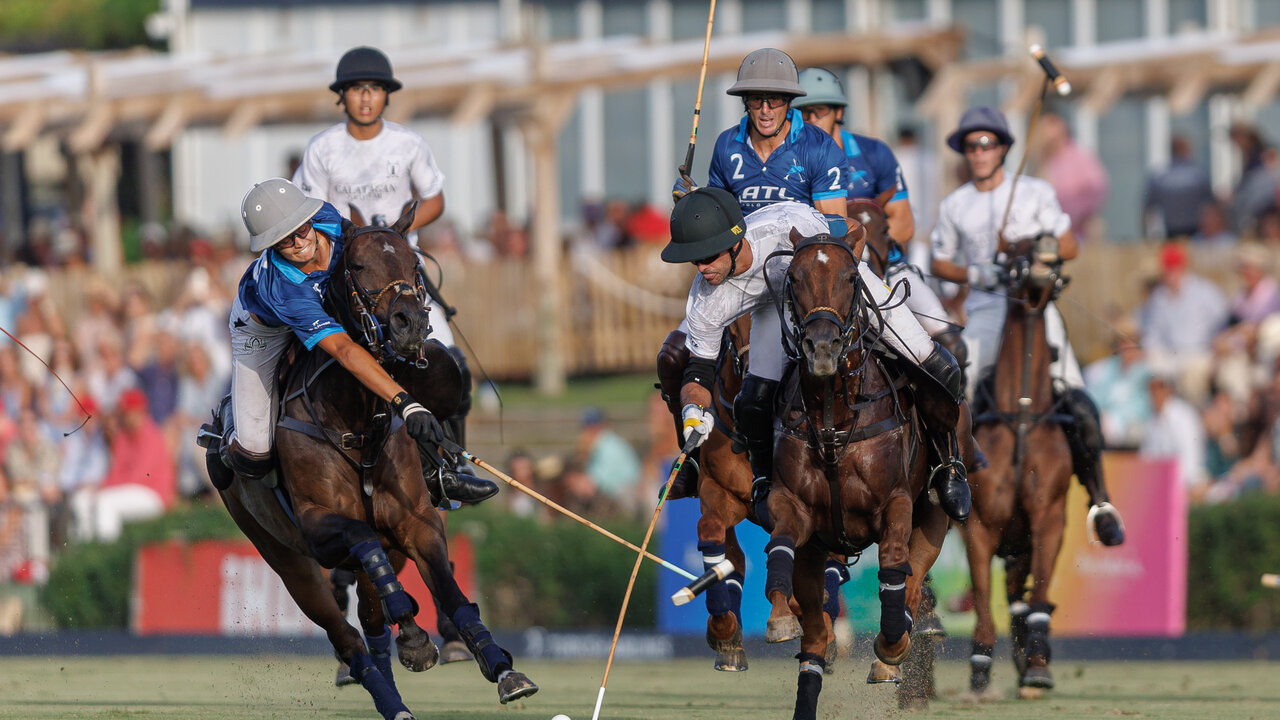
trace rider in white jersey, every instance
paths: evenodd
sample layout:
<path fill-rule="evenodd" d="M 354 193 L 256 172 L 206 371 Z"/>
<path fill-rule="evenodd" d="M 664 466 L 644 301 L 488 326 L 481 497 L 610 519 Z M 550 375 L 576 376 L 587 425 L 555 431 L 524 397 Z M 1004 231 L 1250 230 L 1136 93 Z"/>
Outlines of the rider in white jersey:
<path fill-rule="evenodd" d="M 775 289 L 780 287 L 790 260 L 786 255 L 765 263 L 769 254 L 780 249 L 791 249 L 790 232 L 794 228 L 807 237 L 830 232 L 827 218 L 809 206 L 790 202 L 768 205 L 744 219 L 733 195 L 720 188 L 699 188 L 677 202 L 671 221 L 671 240 L 662 253 L 663 260 L 673 263 L 692 262 L 700 272 L 692 283 L 687 304 L 687 346 L 690 356 L 680 390 L 684 442 L 699 445 L 712 430 L 711 394 L 721 335 L 734 319 L 750 312 L 752 318 L 750 366 L 734 406 L 735 426 L 745 437 L 755 482 L 752 493 L 758 516 L 769 489 L 773 463 L 774 397 L 783 370 L 784 358 L 779 314 L 764 279 L 766 268 Z M 897 353 L 917 363 L 919 368 L 958 402 L 962 390 L 956 361 L 945 349 L 933 342 L 905 305 L 888 303 L 890 291 L 865 263 L 859 263 L 859 272 L 889 327 L 882 337 Z M 939 500 L 948 513 L 962 521 L 969 511 L 969 494 L 961 463 L 953 462 L 951 472 L 939 473 Z"/>
<path fill-rule="evenodd" d="M 965 111 L 957 128 L 946 140 L 950 148 L 963 155 L 973 179 L 944 198 L 932 236 L 933 273 L 943 279 L 971 286 L 965 305 L 968 320 L 963 334 L 969 347 L 969 387 L 976 419 L 991 393 L 982 388 L 997 357 L 1007 308 L 997 261 L 1002 242 L 1050 236 L 1061 261 L 1077 257 L 1078 245 L 1052 187 L 1042 179 L 1020 176 L 1015 189 L 1013 176 L 1004 172 L 1003 162 L 1014 141 L 1002 112 L 983 106 Z M 1088 492 L 1095 532 L 1105 545 L 1118 545 L 1125 539 L 1118 511 L 1109 503 L 1101 466 L 1102 438 L 1098 410 L 1085 390 L 1081 371 L 1067 339 L 1065 326 L 1055 304 L 1045 308 L 1046 338 L 1059 357 L 1050 366 L 1055 395 L 1074 422 L 1062 424 L 1072 452 L 1075 475 Z"/>

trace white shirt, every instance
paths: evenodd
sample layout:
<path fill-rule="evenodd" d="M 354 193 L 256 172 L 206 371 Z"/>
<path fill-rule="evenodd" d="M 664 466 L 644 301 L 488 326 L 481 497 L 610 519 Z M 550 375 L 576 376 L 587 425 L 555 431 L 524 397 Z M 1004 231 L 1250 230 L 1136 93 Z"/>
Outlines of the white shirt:
<path fill-rule="evenodd" d="M 391 225 L 401 216 L 407 203 L 414 199 L 413 190 L 422 199 L 430 199 L 443 191 L 444 178 L 427 143 L 419 134 L 399 124 L 384 120 L 379 134 L 370 140 L 357 140 L 347 132 L 346 123 L 339 123 L 315 135 L 310 141 L 292 181 L 309 196 L 332 203 L 345 217 L 351 218 L 352 206 L 358 210 L 366 223 Z"/>
<path fill-rule="evenodd" d="M 737 318 L 773 302 L 765 278 L 765 263 L 768 256 L 776 250 L 791 250 L 790 232 L 793 227 L 806 237 L 829 232 L 828 222 L 812 206 L 794 202 L 781 202 L 765 206 L 745 217 L 746 229 L 744 238 L 752 250 L 752 265 L 746 272 L 727 279 L 719 285 L 711 286 L 699 273 L 693 280 L 686 306 L 687 346 L 694 357 L 713 360 L 718 357 L 724 329 Z M 770 281 L 775 289 L 781 289 L 791 256 L 781 256 L 768 263 Z"/>
<path fill-rule="evenodd" d="M 1013 175 L 1007 172 L 1004 181 L 992 191 L 980 192 L 971 181 L 958 188 L 942 200 L 937 221 L 931 236 L 933 257 L 963 266 L 993 262 L 997 252 L 999 231 L 1013 186 Z M 1010 242 L 1034 237 L 1046 232 L 1060 238 L 1070 227 L 1070 217 L 1062 211 L 1052 186 L 1043 179 L 1022 175 L 1017 182 L 1015 201 L 1010 208 L 1004 236 Z M 1002 296 L 971 291 L 966 302 L 966 308 L 1005 303 Z"/>
<path fill-rule="evenodd" d="M 1139 456 L 1149 458 L 1174 458 L 1178 460 L 1178 472 L 1184 486 L 1190 488 L 1204 482 L 1206 473 L 1205 462 L 1205 432 L 1198 411 L 1186 401 L 1175 396 L 1167 399 L 1160 411 L 1152 417 L 1146 428 L 1145 436 L 1139 450 Z"/>

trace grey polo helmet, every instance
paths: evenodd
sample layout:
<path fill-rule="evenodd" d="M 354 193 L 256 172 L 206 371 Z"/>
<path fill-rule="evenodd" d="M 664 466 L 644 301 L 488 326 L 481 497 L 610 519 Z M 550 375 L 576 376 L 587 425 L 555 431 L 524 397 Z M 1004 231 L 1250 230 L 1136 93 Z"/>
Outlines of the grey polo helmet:
<path fill-rule="evenodd" d="M 314 216 L 323 207 L 323 201 L 309 197 L 289 181 L 281 178 L 273 178 L 254 185 L 246 194 L 242 202 L 242 219 L 251 236 L 250 249 L 256 253 L 274 245 L 295 231 Z"/>
<path fill-rule="evenodd" d="M 835 107 L 846 107 L 848 103 L 841 81 L 836 74 L 823 68 L 807 68 L 799 73 L 798 80 L 800 85 L 806 92 L 805 96 L 794 101 L 791 106 L 798 108 L 819 105 L 827 105 Z"/>
<path fill-rule="evenodd" d="M 663 261 L 670 263 L 684 263 L 712 256 L 735 247 L 745 234 L 745 223 L 742 211 L 735 197 L 725 189 L 713 187 L 701 187 L 687 194 L 676 203 L 670 218 L 670 241 L 660 254 Z"/>
<path fill-rule="evenodd" d="M 384 85 L 389 93 L 400 89 L 403 85 L 394 78 L 389 60 L 380 50 L 365 45 L 350 50 L 342 56 L 337 66 L 335 81 L 328 86 L 332 91 L 341 94 L 348 85 L 363 81 L 372 81 Z"/>
<path fill-rule="evenodd" d="M 962 116 L 957 129 L 947 137 L 947 145 L 956 152 L 963 153 L 962 144 L 965 136 L 972 132 L 981 131 L 990 132 L 996 136 L 1004 146 L 1011 147 L 1014 143 L 1014 139 L 1010 132 L 1007 120 L 1004 114 L 1000 111 L 990 107 L 981 106 L 967 109 Z"/>
<path fill-rule="evenodd" d="M 726 91 L 728 95 L 743 96 L 749 93 L 781 94 L 796 97 L 805 95 L 806 91 L 799 83 L 796 65 L 789 55 L 782 51 L 772 48 L 764 48 L 752 52 L 745 57 L 740 66 L 735 84 Z"/>

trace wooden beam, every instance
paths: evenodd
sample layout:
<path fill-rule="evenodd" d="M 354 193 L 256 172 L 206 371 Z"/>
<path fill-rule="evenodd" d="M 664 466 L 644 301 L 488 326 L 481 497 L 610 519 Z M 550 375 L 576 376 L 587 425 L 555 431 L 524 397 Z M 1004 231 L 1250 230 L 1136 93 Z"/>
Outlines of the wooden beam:
<path fill-rule="evenodd" d="M 13 152 L 25 149 L 34 141 L 44 126 L 46 117 L 43 103 L 34 100 L 26 105 L 4 134 L 0 144 L 5 152 Z"/>
<path fill-rule="evenodd" d="M 115 113 L 111 103 L 106 101 L 100 101 L 94 103 L 78 127 L 75 128 L 69 138 L 69 146 L 72 152 L 77 154 L 92 152 L 101 146 L 102 142 L 110 132 L 115 122 Z"/>
<path fill-rule="evenodd" d="M 1209 89 L 1211 82 L 1210 68 L 1206 67 L 1201 69 L 1185 73 L 1173 84 L 1167 97 L 1170 112 L 1176 116 L 1184 115 L 1195 109 L 1200 103 Z"/>
<path fill-rule="evenodd" d="M 144 145 L 149 151 L 158 151 L 169 147 L 177 133 L 187 126 L 189 118 L 186 110 L 187 100 L 179 96 L 174 96 L 156 121 L 150 126 L 143 139 Z"/>
<path fill-rule="evenodd" d="M 245 102 L 237 105 L 223 125 L 223 133 L 229 138 L 238 138 L 252 128 L 261 123 L 265 115 L 265 109 L 263 103 L 253 102 Z"/>
<path fill-rule="evenodd" d="M 496 93 L 494 85 L 487 83 L 477 85 L 467 92 L 450 117 L 450 122 L 455 125 L 462 126 L 474 124 L 491 113 L 495 105 Z"/>
<path fill-rule="evenodd" d="M 1123 95 L 1127 87 L 1127 83 L 1122 68 L 1113 66 L 1103 69 L 1090 84 L 1082 103 L 1084 108 L 1098 115 L 1105 114 Z"/>
<path fill-rule="evenodd" d="M 1265 65 L 1253 78 L 1242 94 L 1242 102 L 1246 107 L 1261 109 L 1271 103 L 1280 87 L 1280 61 L 1273 61 Z"/>

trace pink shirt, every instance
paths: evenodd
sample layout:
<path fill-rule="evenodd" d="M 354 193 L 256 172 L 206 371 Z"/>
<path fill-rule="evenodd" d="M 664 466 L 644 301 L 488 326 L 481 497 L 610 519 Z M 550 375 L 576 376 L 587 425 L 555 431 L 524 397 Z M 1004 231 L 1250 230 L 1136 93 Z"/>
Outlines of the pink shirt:
<path fill-rule="evenodd" d="M 1108 173 L 1097 156 L 1069 139 L 1064 146 L 1047 161 L 1044 170 L 1045 177 L 1055 189 L 1062 209 L 1070 216 L 1072 229 L 1080 239 L 1084 224 L 1103 207 L 1109 188 Z"/>
<path fill-rule="evenodd" d="M 172 506 L 176 498 L 176 469 L 162 431 L 148 416 L 144 423 L 133 434 L 122 427 L 111 441 L 111 463 L 107 475 L 102 484 L 102 488 L 135 484 L 150 488 L 158 494 L 167 509 Z"/>

